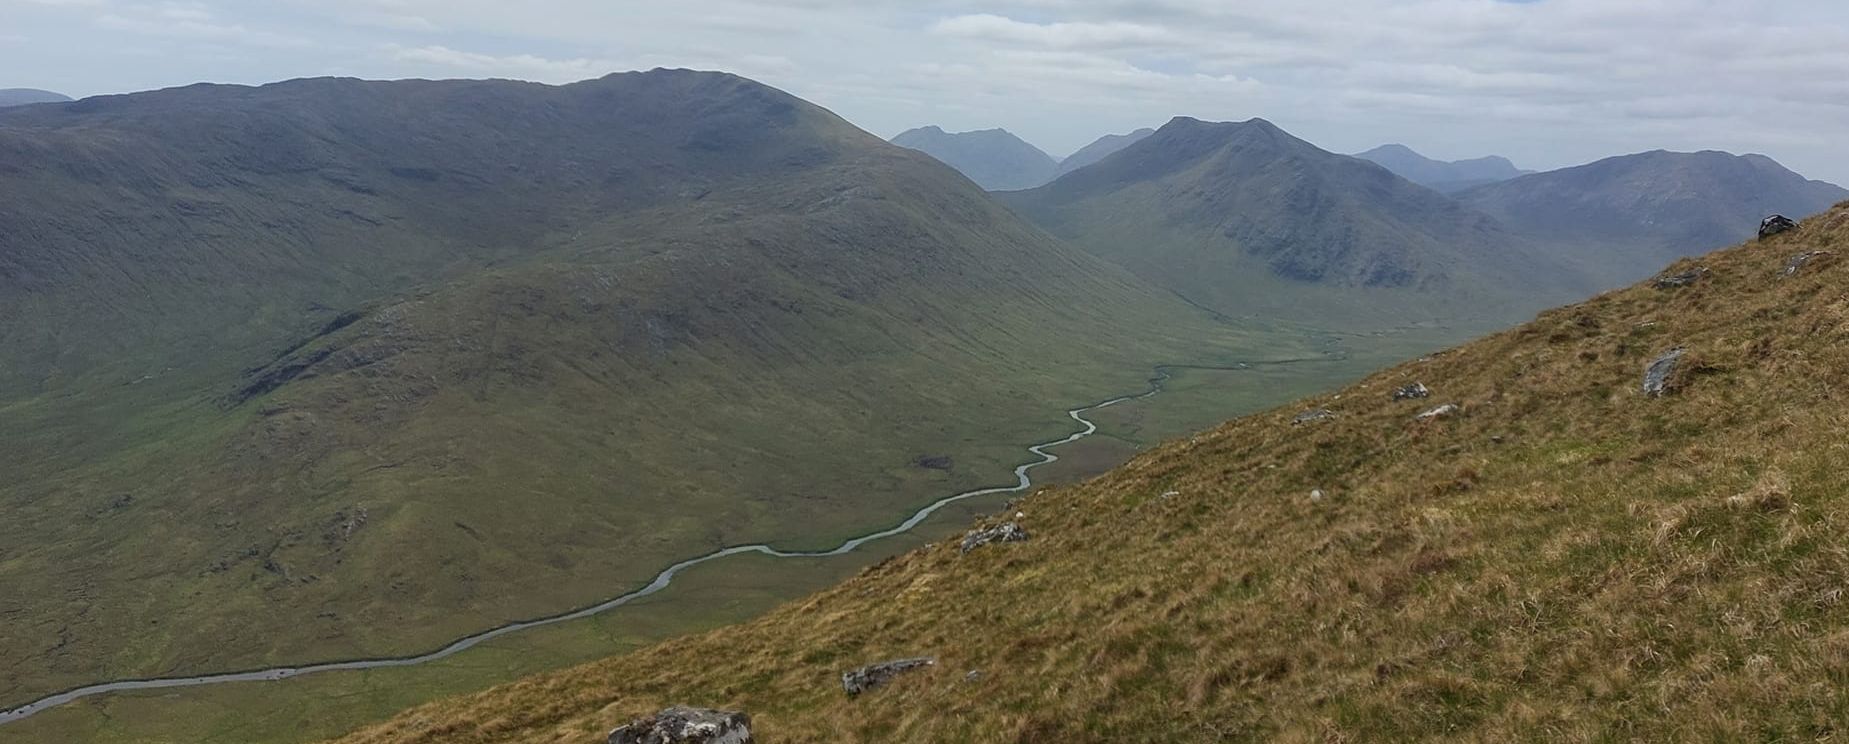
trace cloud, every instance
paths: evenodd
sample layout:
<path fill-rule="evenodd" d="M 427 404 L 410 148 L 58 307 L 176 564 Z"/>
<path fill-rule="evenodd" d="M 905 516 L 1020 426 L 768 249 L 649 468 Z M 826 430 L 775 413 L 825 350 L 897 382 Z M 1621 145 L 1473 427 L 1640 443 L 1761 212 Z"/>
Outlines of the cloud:
<path fill-rule="evenodd" d="M 555 83 L 571 82 L 601 75 L 625 68 L 611 61 L 585 58 L 553 59 L 530 54 L 494 55 L 458 50 L 439 45 L 411 47 L 388 45 L 384 51 L 395 60 L 448 69 L 460 73 Z"/>
<path fill-rule="evenodd" d="M 208 6 L 195 2 L 165 2 L 154 5 L 135 5 L 113 10 L 96 17 L 95 24 L 105 29 L 149 36 L 207 41 L 252 46 L 282 48 L 311 46 L 311 42 L 300 37 L 219 21 Z"/>
<path fill-rule="evenodd" d="M 1162 28 L 1121 21 L 1034 24 L 991 14 L 973 14 L 940 20 L 931 27 L 931 32 L 952 36 L 998 42 L 1014 45 L 1026 45 L 1062 49 L 1117 49 L 1163 45 L 1178 41 L 1177 36 Z"/>

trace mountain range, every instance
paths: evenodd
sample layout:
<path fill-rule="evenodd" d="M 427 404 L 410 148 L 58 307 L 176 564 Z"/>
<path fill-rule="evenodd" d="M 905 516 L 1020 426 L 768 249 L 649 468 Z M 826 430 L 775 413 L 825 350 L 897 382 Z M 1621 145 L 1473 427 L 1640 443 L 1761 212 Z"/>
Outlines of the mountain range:
<path fill-rule="evenodd" d="M 0 111 L 0 427 L 0 615 L 0 706 L 98 680 L 408 653 L 511 620 L 562 612 L 645 582 L 665 565 L 730 544 L 826 545 L 888 525 L 925 501 L 1005 475 L 1022 445 L 1066 430 L 1061 405 L 1139 386 L 1156 360 L 1300 353 L 1297 339 L 1242 331 L 1024 223 L 953 171 L 922 154 L 886 144 L 814 105 L 733 75 L 662 70 L 557 87 L 507 81 L 298 80 L 259 87 L 207 85 Z"/>
<path fill-rule="evenodd" d="M 894 144 L 926 153 L 959 171 L 987 191 L 1003 191 L 1029 188 L 1049 182 L 1059 171 L 1059 163 L 1044 152 L 1003 129 L 949 133 L 934 125 L 905 131 L 891 139 Z"/>
<path fill-rule="evenodd" d="M 1581 294 L 1588 283 L 1525 239 L 1508 232 L 1493 219 L 1365 161 L 1326 152 L 1261 119 L 1235 123 L 1211 123 L 1181 116 L 1141 141 L 1038 189 L 999 195 L 1005 202 L 1044 228 L 1202 306 L 1227 315 L 1314 319 L 1341 327 L 1394 325 L 1483 313 L 1463 308 L 1499 307 L 1512 316 Z"/>
<path fill-rule="evenodd" d="M 1403 145 L 1388 144 L 1354 156 L 1380 165 L 1409 180 L 1447 194 L 1454 193 L 1473 187 L 1507 180 L 1534 172 L 1519 169 L 1505 157 L 1493 156 L 1455 161 L 1440 161 L 1426 157 Z"/>

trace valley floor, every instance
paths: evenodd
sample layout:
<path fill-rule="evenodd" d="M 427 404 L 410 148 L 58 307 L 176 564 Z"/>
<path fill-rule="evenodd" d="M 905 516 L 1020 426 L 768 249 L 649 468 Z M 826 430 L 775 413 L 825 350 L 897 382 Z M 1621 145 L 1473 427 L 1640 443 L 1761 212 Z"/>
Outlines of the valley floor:
<path fill-rule="evenodd" d="M 748 554 L 689 569 L 666 590 L 606 614 L 497 639 L 451 658 L 418 667 L 324 674 L 287 681 L 117 694 L 79 701 L 6 726 L 7 742 L 262 742 L 279 744 L 320 740 L 384 719 L 405 708 L 456 694 L 478 691 L 534 673 L 558 669 L 646 646 L 664 639 L 747 620 L 778 605 L 837 584 L 870 565 L 958 533 L 1015 495 L 1007 494 L 962 502 L 942 510 L 910 533 L 873 543 L 849 555 L 832 558 L 775 559 Z M 1062 459 L 1033 473 L 1037 485 L 1077 482 L 1112 468 L 1159 441 L 1209 427 L 1220 421 L 1324 390 L 1391 363 L 1455 341 L 1462 331 L 1440 327 L 1363 337 L 1327 338 L 1320 344 L 1329 358 L 1288 365 L 1261 365 L 1244 370 L 1177 368 L 1160 395 L 1096 411 L 1087 416 L 1101 426 L 1097 435 L 1055 451 Z M 1070 424 L 1050 401 L 1048 423 Z M 999 460 L 988 480 L 1006 480 Z"/>

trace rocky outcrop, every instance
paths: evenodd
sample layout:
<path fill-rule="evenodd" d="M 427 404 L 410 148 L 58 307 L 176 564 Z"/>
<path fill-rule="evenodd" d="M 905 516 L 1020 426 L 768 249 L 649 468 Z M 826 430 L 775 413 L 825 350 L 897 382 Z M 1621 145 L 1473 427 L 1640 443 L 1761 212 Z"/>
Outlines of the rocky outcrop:
<path fill-rule="evenodd" d="M 1419 381 L 1396 389 L 1392 394 L 1392 401 L 1417 400 L 1429 398 L 1431 394 L 1429 388 Z"/>
<path fill-rule="evenodd" d="M 1646 397 L 1660 398 L 1673 391 L 1673 377 L 1681 360 L 1687 353 L 1686 348 L 1678 347 L 1660 356 L 1648 365 L 1645 372 L 1642 388 Z"/>
<path fill-rule="evenodd" d="M 652 716 L 640 719 L 611 731 L 606 744 L 754 744 L 749 717 L 744 713 L 677 706 L 666 709 Z"/>
<path fill-rule="evenodd" d="M 1327 409 L 1319 408 L 1305 411 L 1294 417 L 1292 421 L 1292 425 L 1301 425 L 1329 420 L 1335 418 L 1335 414 Z"/>
<path fill-rule="evenodd" d="M 1794 276 L 1801 271 L 1814 259 L 1831 255 L 1828 251 L 1807 251 L 1807 252 L 1796 255 L 1787 260 L 1780 276 L 1787 277 Z"/>
<path fill-rule="evenodd" d="M 1758 236 L 1761 240 L 1796 229 L 1799 226 L 1797 222 L 1782 215 L 1775 214 L 1765 218 L 1760 225 Z"/>
<path fill-rule="evenodd" d="M 1653 286 L 1658 289 L 1668 289 L 1684 287 L 1694 284 L 1710 272 L 1704 267 L 1698 267 L 1687 271 L 1659 277 L 1653 282 Z"/>
<path fill-rule="evenodd" d="M 840 677 L 844 691 L 850 696 L 856 696 L 885 684 L 903 673 L 931 666 L 937 662 L 933 657 L 919 657 L 885 662 L 869 665 L 843 673 Z"/>
<path fill-rule="evenodd" d="M 1426 411 L 1416 416 L 1416 420 L 1424 421 L 1428 421 L 1451 417 L 1461 412 L 1461 407 L 1455 404 L 1445 404 Z"/>
<path fill-rule="evenodd" d="M 962 540 L 960 547 L 962 553 L 967 553 L 979 547 L 993 543 L 1020 542 L 1029 539 L 1028 533 L 1015 522 L 1008 522 L 988 528 L 970 531 Z"/>

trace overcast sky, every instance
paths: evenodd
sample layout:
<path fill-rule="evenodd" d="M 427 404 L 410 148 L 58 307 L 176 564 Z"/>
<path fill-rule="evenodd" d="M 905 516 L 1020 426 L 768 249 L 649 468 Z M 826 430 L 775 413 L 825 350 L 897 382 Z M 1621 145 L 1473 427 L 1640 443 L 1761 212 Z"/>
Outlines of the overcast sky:
<path fill-rule="evenodd" d="M 560 83 L 623 70 L 668 66 L 735 71 L 816 101 L 883 137 L 926 123 L 957 130 L 1003 126 L 1060 157 L 1104 133 L 1158 125 L 1177 113 L 1218 121 L 1264 117 L 1328 149 L 1349 153 L 1392 141 L 1447 159 L 1497 153 L 1533 169 L 1558 167 L 1622 153 L 1658 148 L 1764 152 L 1809 176 L 1849 184 L 1849 4 L 1839 0 L 781 0 L 0 0 L 0 87 L 40 87 L 80 96 L 209 81 L 253 84 L 302 76 L 417 77 L 505 77 Z"/>

